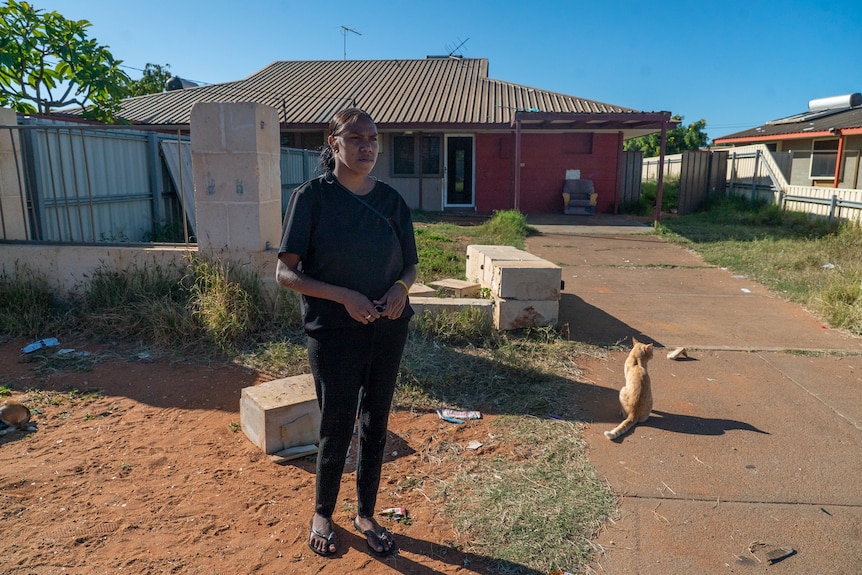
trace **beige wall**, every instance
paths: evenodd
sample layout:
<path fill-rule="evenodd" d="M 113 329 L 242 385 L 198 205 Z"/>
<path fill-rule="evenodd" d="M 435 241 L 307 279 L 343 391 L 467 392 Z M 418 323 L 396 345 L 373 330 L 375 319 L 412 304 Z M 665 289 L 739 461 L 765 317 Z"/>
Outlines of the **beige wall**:
<path fill-rule="evenodd" d="M 779 151 L 787 151 L 793 153 L 790 181 L 791 185 L 811 186 L 816 185 L 827 187 L 832 187 L 832 180 L 813 180 L 809 177 L 810 171 L 811 154 L 814 138 L 779 141 L 777 147 Z M 848 136 L 845 140 L 845 159 L 838 188 L 855 189 L 862 189 L 862 159 L 859 154 L 862 149 L 862 136 Z"/>
<path fill-rule="evenodd" d="M 196 104 L 192 111 L 192 140 L 196 214 L 199 245 L 190 247 L 162 246 L 82 246 L 6 243 L 0 245 L 0 272 L 10 275 L 21 265 L 49 279 L 62 292 L 67 292 L 84 283 L 94 269 L 130 269 L 136 266 L 163 265 L 184 265 L 191 251 L 245 267 L 259 274 L 266 288 L 277 289 L 274 276 L 281 225 L 280 155 L 277 114 L 271 107 L 250 103 L 233 104 Z M 2 125 L 15 125 L 15 112 L 0 109 Z M 7 229 L 24 223 L 5 216 Z M 3 212 L 4 216 L 20 213 L 20 209 Z M 4 160 L 0 147 L 0 163 Z M 0 165 L 0 173 L 8 172 Z"/>
<path fill-rule="evenodd" d="M 0 238 L 15 240 L 23 240 L 27 238 L 27 220 L 22 213 L 23 209 L 20 192 L 19 171 L 17 167 L 22 165 L 20 161 L 20 152 L 21 148 L 17 130 L 0 130 L 0 214 L 3 214 L 3 229 L 0 229 Z M 13 110 L 0 108 L 0 126 L 17 126 L 17 119 L 16 114 Z"/>

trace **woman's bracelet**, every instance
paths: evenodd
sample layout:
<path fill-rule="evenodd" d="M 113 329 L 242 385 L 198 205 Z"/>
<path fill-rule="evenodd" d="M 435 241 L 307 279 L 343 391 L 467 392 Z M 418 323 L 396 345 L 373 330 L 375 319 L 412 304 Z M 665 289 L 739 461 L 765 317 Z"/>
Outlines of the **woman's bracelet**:
<path fill-rule="evenodd" d="M 410 289 L 407 283 L 400 279 L 394 283 L 402 285 L 408 294 Z"/>

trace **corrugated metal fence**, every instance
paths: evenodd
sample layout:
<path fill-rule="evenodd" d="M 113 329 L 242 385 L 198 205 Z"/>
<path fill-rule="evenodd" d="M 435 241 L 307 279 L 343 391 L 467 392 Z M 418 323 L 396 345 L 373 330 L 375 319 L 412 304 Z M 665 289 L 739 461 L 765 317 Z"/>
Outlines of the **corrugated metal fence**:
<path fill-rule="evenodd" d="M 665 157 L 665 182 L 669 178 L 678 178 L 680 186 L 679 201 L 679 214 L 692 213 L 701 207 L 711 193 L 723 193 L 746 196 L 752 200 L 759 200 L 777 203 L 785 209 L 802 212 L 825 217 L 859 221 L 862 217 L 862 190 L 790 185 L 787 180 L 792 159 L 790 153 L 771 152 L 762 144 L 724 149 L 690 151 Z M 656 158 L 644 158 L 641 176 L 644 181 L 656 181 L 660 159 Z"/>
<path fill-rule="evenodd" d="M 190 140 L 187 132 L 168 133 L 145 129 L 86 125 L 42 119 L 24 118 L 21 125 L 0 127 L 0 137 L 8 142 L 14 158 L 14 169 L 8 161 L 2 165 L 13 174 L 5 174 L 3 182 L 17 188 L 17 193 L 6 190 L 0 203 L 0 239 L 71 243 L 193 243 L 195 225 Z M 283 210 L 292 189 L 316 174 L 317 152 L 283 148 L 281 155 L 281 175 Z M 23 228 L 10 225 L 15 221 L 27 223 Z"/>
<path fill-rule="evenodd" d="M 702 207 L 709 194 L 724 191 L 726 168 L 726 154 L 709 151 L 693 150 L 678 154 L 665 156 L 663 166 L 664 170 L 663 177 L 664 182 L 679 180 L 679 195 L 677 213 L 683 215 L 696 211 Z M 644 158 L 641 176 L 644 181 L 657 181 L 660 162 L 660 157 Z"/>

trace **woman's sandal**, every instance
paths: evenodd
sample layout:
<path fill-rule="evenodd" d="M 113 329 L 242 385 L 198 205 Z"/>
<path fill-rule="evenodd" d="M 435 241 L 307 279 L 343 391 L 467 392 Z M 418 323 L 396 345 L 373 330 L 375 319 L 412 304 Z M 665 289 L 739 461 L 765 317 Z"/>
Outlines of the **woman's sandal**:
<path fill-rule="evenodd" d="M 329 535 L 325 535 L 313 527 L 313 522 L 310 530 L 311 534 L 326 541 L 326 549 L 322 551 L 314 546 L 309 538 L 308 544 L 309 548 L 315 553 L 323 557 L 331 557 L 338 551 L 329 551 L 330 546 L 334 545 L 335 532 L 330 521 L 330 531 Z"/>
<path fill-rule="evenodd" d="M 357 531 L 365 536 L 369 550 L 375 555 L 379 557 L 387 557 L 393 554 L 397 549 L 395 541 L 390 532 L 372 520 L 371 521 L 377 526 L 378 530 L 372 529 L 362 530 L 357 522 L 359 518 L 358 515 L 354 520 L 354 526 Z M 379 551 L 371 545 L 371 538 L 374 538 L 383 550 Z M 388 549 L 385 544 L 386 542 L 390 543 Z"/>

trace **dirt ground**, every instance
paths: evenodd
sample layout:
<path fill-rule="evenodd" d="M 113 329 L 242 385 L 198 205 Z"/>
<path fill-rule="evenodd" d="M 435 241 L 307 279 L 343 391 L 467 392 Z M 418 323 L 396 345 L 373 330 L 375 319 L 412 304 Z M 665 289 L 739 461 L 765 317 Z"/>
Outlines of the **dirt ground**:
<path fill-rule="evenodd" d="M 354 475 L 349 461 L 335 518 L 340 551 L 335 559 L 320 558 L 306 547 L 314 493 L 314 462 L 309 458 L 276 465 L 238 429 L 240 390 L 268 379 L 234 366 L 208 366 L 156 358 L 139 350 L 124 351 L 65 342 L 60 345 L 101 358 L 91 370 L 77 371 L 38 361 L 20 351 L 29 341 L 0 342 L 0 385 L 12 389 L 10 398 L 34 407 L 35 433 L 12 432 L 0 437 L 0 527 L 3 539 L 0 573 L 18 575 L 129 573 L 242 574 L 368 573 L 373 574 L 492 573 L 481 556 L 455 550 L 465 543 L 431 498 L 435 485 L 426 475 L 446 476 L 427 452 L 442 441 L 464 445 L 487 438 L 492 417 L 457 426 L 440 420 L 434 413 L 393 412 L 377 508 L 406 507 L 410 524 L 382 517 L 378 520 L 396 534 L 400 554 L 383 560 L 368 554 L 365 539 L 352 529 L 355 504 Z M 464 450 L 464 457 L 480 457 L 479 451 Z"/>

